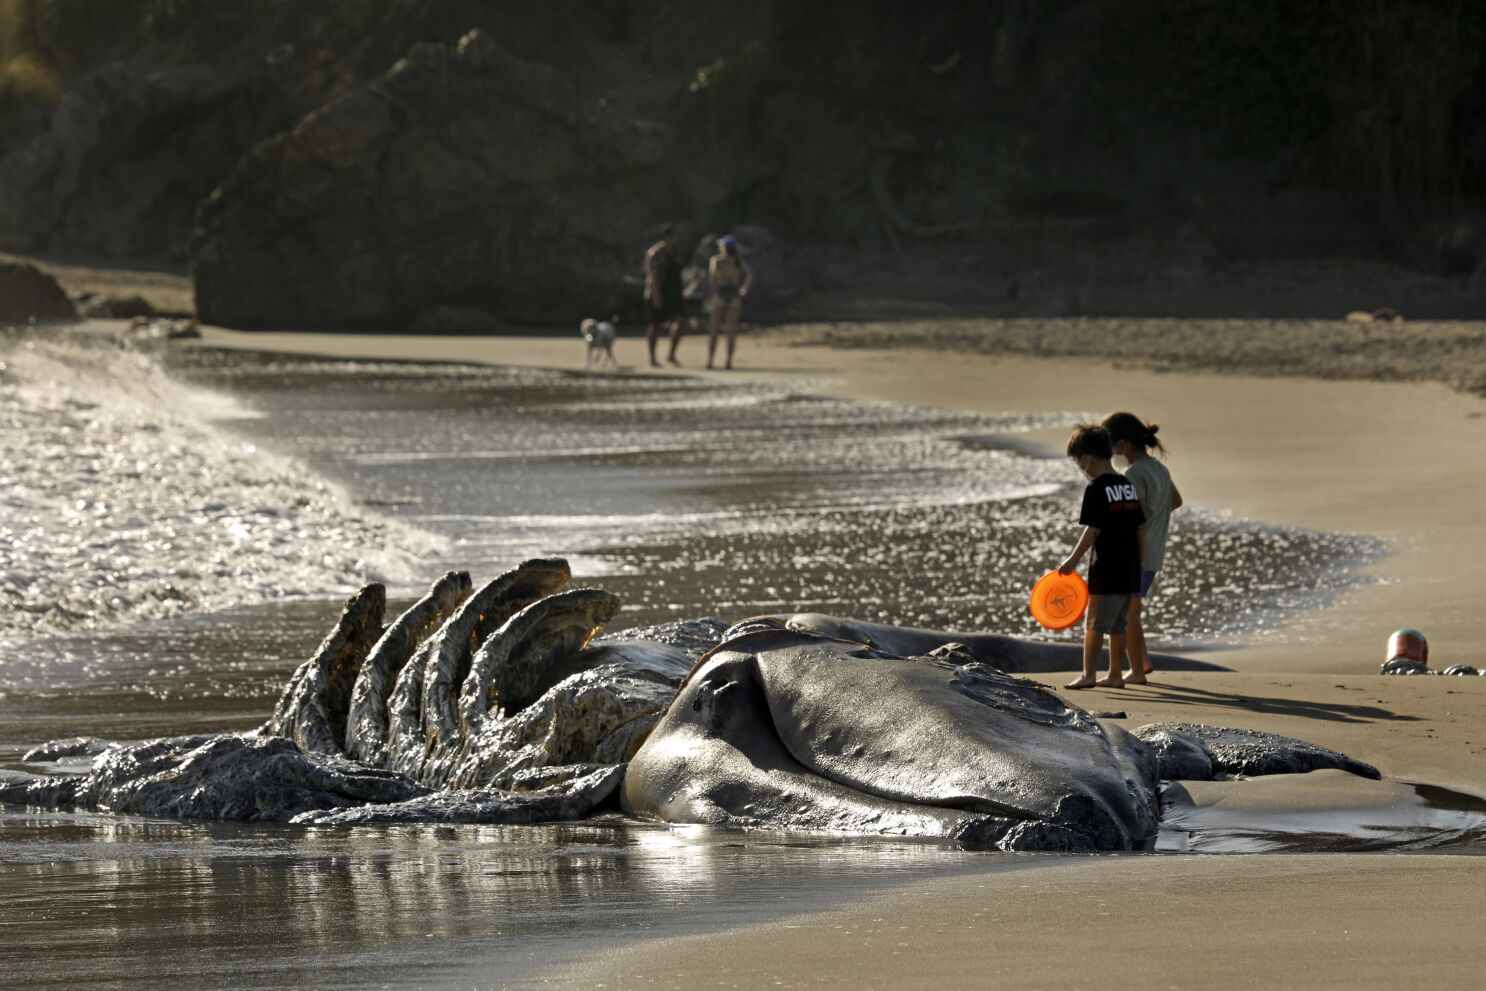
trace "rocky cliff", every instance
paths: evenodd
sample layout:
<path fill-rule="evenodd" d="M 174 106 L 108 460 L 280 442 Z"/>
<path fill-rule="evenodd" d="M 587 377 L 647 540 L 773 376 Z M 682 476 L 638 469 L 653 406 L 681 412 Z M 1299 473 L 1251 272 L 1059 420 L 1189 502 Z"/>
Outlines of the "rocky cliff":
<path fill-rule="evenodd" d="M 542 323 L 564 314 L 609 312 L 621 306 L 625 272 L 634 265 L 631 241 L 674 207 L 680 192 L 663 140 L 632 118 L 603 112 L 555 68 L 515 58 L 477 29 L 452 46 L 421 43 L 383 75 L 346 93 L 249 153 L 202 205 L 191 254 L 199 314 L 204 320 L 246 327 L 297 326 L 402 329 L 443 306 L 474 308 L 513 322 Z"/>
<path fill-rule="evenodd" d="M 932 6 L 837 1 L 673 4 L 657 0 L 553 0 L 538 7 L 462 0 L 324 0 L 14 0 L 0 18 L 0 248 L 126 256 L 192 254 L 203 315 L 244 326 L 401 326 L 434 306 L 475 308 L 502 320 L 556 322 L 633 300 L 638 253 L 661 221 L 680 221 L 692 236 L 754 224 L 814 259 L 919 259 L 920 269 L 1003 292 L 1013 273 L 1095 270 L 1121 281 L 1193 279 L 1225 266 L 1290 259 L 1356 259 L 1468 276 L 1486 262 L 1485 8 L 1456 0 L 1234 4 L 1217 0 L 1017 0 Z M 461 54 L 457 40 L 477 27 L 485 40 Z"/>

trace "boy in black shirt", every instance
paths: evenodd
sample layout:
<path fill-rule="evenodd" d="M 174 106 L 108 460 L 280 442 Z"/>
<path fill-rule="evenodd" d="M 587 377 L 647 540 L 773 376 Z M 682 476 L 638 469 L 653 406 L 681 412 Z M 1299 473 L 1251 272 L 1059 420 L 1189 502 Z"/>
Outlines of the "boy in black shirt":
<path fill-rule="evenodd" d="M 1112 468 L 1112 439 L 1102 427 L 1080 424 L 1071 435 L 1066 452 L 1091 481 L 1084 493 L 1079 521 L 1085 528 L 1072 553 L 1057 567 L 1060 574 L 1072 573 L 1091 546 L 1094 552 L 1088 579 L 1091 597 L 1087 616 L 1082 675 L 1065 686 L 1071 689 L 1124 686 L 1122 675 L 1125 650 L 1125 623 L 1131 595 L 1139 591 L 1146 532 L 1145 519 L 1134 484 Z M 1109 676 L 1096 680 L 1098 662 L 1106 632 L 1109 636 Z"/>

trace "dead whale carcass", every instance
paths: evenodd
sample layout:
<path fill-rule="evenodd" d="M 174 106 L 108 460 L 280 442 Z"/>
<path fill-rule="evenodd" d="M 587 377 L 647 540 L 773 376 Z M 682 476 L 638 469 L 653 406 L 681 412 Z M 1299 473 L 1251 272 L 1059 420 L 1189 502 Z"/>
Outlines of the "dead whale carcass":
<path fill-rule="evenodd" d="M 372 584 L 349 599 L 332 633 L 291 678 L 268 723 L 254 733 L 172 738 L 123 745 L 73 739 L 36 752 L 36 762 L 91 756 L 87 774 L 0 773 L 0 801 L 177 816 L 345 824 L 376 822 L 539 822 L 582 818 L 623 788 L 623 805 L 637 815 L 675 822 L 951 838 L 1012 849 L 1126 849 L 1146 843 L 1154 832 L 1156 780 L 1338 767 L 1376 777 L 1376 771 L 1324 748 L 1265 734 L 1187 725 L 1152 726 L 1131 735 L 988 663 L 1041 665 L 1058 659 L 1014 638 L 975 635 L 968 646 L 944 643 L 948 635 L 820 617 L 749 621 L 727 634 L 718 620 L 695 620 L 596 639 L 619 605 L 602 589 L 572 589 L 565 561 L 529 561 L 478 589 L 459 571 L 444 576 L 416 603 L 384 627 L 385 590 Z"/>
<path fill-rule="evenodd" d="M 95 758 L 88 774 L 59 777 L 0 772 L 0 801 L 210 818 L 335 821 L 335 813 L 358 809 L 358 821 L 526 822 L 581 817 L 615 790 L 630 750 L 659 717 L 699 650 L 645 638 L 593 644 L 593 639 L 618 609 L 618 599 L 601 589 L 571 589 L 565 561 L 528 561 L 475 591 L 467 573 L 448 573 L 389 626 L 382 626 L 386 595 L 381 585 L 368 586 L 349 598 L 336 625 L 312 657 L 295 670 L 269 721 L 255 733 L 166 739 L 110 746 Z M 695 643 L 691 630 L 672 639 Z"/>
<path fill-rule="evenodd" d="M 1148 747 L 1116 727 L 1106 726 L 1042 686 L 1006 675 L 951 647 L 926 656 L 901 658 L 854 643 L 777 628 L 744 634 L 725 641 L 688 678 L 670 709 L 632 760 L 624 782 L 621 803 L 632 814 L 670 821 L 776 828 L 937 836 L 1012 849 L 1120 850 L 1141 845 L 1156 832 L 1156 762 Z"/>

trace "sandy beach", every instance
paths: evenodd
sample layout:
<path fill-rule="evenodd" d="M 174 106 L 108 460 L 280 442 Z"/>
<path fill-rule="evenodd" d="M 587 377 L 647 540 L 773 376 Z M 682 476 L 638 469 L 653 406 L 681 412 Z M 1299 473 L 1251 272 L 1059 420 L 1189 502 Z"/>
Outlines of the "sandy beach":
<path fill-rule="evenodd" d="M 1253 727 L 1309 739 L 1367 759 L 1392 778 L 1486 795 L 1486 679 L 1378 677 L 1386 636 L 1398 626 L 1417 626 L 1429 636 L 1434 667 L 1486 661 L 1471 594 L 1486 585 L 1486 529 L 1475 500 L 1486 471 L 1470 453 L 1486 443 L 1486 402 L 1438 382 L 1396 382 L 1114 367 L 1105 359 L 988 354 L 926 342 L 845 348 L 800 343 L 819 335 L 788 329 L 744 338 L 737 373 L 698 372 L 704 345 L 696 336 L 683 345 L 681 374 L 711 375 L 718 382 L 785 375 L 831 395 L 982 411 L 1133 410 L 1162 424 L 1173 474 L 1189 504 L 1257 521 L 1373 535 L 1390 548 L 1341 599 L 1206 656 L 1233 672 L 1158 675 L 1152 686 L 1087 693 L 1076 700 L 1087 707 L 1126 712 L 1125 726 L 1167 719 Z M 566 978 L 580 986 L 668 986 L 842 983 L 853 986 L 1151 986 L 1350 986 L 1423 980 L 1432 986 L 1476 986 L 1485 865 L 1479 858 L 1339 855 L 1316 857 L 1017 859 L 978 876 L 904 887 L 848 907 L 714 935 L 650 941 L 594 958 Z M 240 333 L 206 329 L 207 345 L 353 357 L 469 361 L 577 370 L 584 364 L 580 341 L 547 337 L 466 338 Z M 616 346 L 621 364 L 640 371 L 644 344 L 630 336 Z M 1050 456 L 1059 456 L 1063 437 L 1055 430 L 1026 438 Z M 1138 920 L 1120 899 L 1128 893 L 1139 907 Z"/>

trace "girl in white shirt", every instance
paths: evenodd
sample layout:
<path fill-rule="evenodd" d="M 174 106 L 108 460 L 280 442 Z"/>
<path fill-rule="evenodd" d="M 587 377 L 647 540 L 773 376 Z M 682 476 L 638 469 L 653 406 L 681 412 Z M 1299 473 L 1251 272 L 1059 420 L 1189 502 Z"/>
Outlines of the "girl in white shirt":
<path fill-rule="evenodd" d="M 1127 652 L 1131 669 L 1124 679 L 1126 683 L 1143 684 L 1152 668 L 1141 622 L 1143 601 L 1148 595 L 1163 564 L 1170 514 L 1182 505 L 1182 499 L 1165 465 L 1150 454 L 1153 449 L 1165 457 L 1165 448 L 1157 437 L 1158 425 L 1146 423 L 1130 412 L 1117 412 L 1106 417 L 1102 425 L 1109 433 L 1113 442 L 1114 453 L 1127 461 L 1126 477 L 1135 485 L 1146 520 L 1146 538 L 1142 560 L 1142 574 L 1139 593 L 1131 598 L 1127 620 Z"/>

